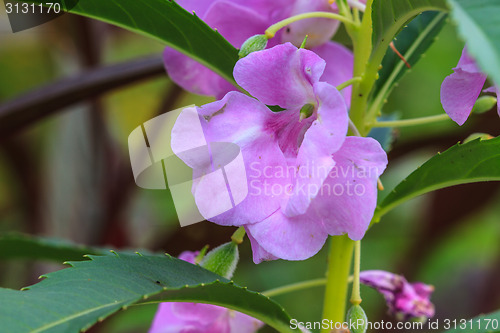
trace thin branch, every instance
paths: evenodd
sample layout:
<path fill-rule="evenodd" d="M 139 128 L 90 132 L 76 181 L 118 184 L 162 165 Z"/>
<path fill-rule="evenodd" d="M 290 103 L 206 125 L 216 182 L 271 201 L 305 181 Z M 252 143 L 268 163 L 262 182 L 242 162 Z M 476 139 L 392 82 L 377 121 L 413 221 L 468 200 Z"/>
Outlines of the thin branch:
<path fill-rule="evenodd" d="M 55 113 L 63 108 L 90 98 L 98 96 L 117 88 L 142 80 L 162 75 L 166 77 L 161 56 L 153 56 L 87 71 L 81 74 L 46 85 L 4 103 L 0 107 L 0 140 L 15 133 L 38 120 Z"/>

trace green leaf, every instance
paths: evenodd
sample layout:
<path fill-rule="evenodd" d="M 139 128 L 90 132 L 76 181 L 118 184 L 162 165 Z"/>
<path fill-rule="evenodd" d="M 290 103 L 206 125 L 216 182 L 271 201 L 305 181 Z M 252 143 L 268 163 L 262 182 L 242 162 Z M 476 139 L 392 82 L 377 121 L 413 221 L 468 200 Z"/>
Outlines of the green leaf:
<path fill-rule="evenodd" d="M 60 262 L 67 260 L 87 260 L 83 256 L 87 254 L 97 254 L 102 253 L 106 250 L 91 249 L 87 247 L 73 244 L 62 240 L 42 238 L 19 234 L 0 235 L 0 259 L 27 259 L 48 260 Z"/>
<path fill-rule="evenodd" d="M 458 144 L 444 152 L 433 157 L 417 169 L 404 180 L 383 200 L 375 212 L 374 221 L 378 221 L 382 215 L 389 211 L 396 206 L 406 201 L 415 197 L 435 190 L 460 184 L 496 180 L 500 180 L 500 137 L 489 140 L 478 140 L 472 141 L 466 144 Z"/>
<path fill-rule="evenodd" d="M 174 301 L 208 303 L 227 307 L 247 314 L 261 320 L 281 332 L 294 332 L 289 327 L 290 316 L 277 303 L 261 294 L 249 291 L 203 268 L 169 256 L 143 255 L 122 253 L 108 256 L 91 256 L 89 261 L 71 262 L 72 267 L 48 274 L 43 281 L 21 291 L 0 288 L 0 321 L 5 332 L 29 333 L 42 332 L 76 332 L 87 329 L 95 323 L 130 305 L 162 301 Z"/>
<path fill-rule="evenodd" d="M 165 0 L 121 0 L 117 1 L 89 0 L 82 0 L 69 12 L 109 23 L 140 34 L 153 38 L 185 54 L 209 68 L 223 77 L 230 82 L 235 83 L 232 74 L 234 65 L 238 59 L 238 51 L 216 31 L 211 28 L 195 15 L 186 11 L 173 1 Z M 47 2 L 44 0 L 23 0 L 24 2 L 40 4 Z"/>
<path fill-rule="evenodd" d="M 397 50 L 401 53 L 411 66 L 413 67 L 432 44 L 444 25 L 447 14 L 440 12 L 425 12 L 414 19 L 399 33 L 394 41 Z M 375 82 L 374 93 L 375 98 L 373 107 L 380 109 L 397 81 L 399 81 L 408 70 L 408 68 L 395 52 L 389 50 L 384 57 L 382 64 L 382 68 L 379 72 L 379 79 Z"/>
<path fill-rule="evenodd" d="M 456 333 L 460 332 L 475 333 L 496 333 L 500 332 L 500 310 L 492 313 L 478 316 L 466 321 L 464 329 L 458 328 L 445 331 L 445 333 Z M 463 322 L 457 321 L 457 327 Z M 453 320 L 451 324 L 453 327 Z"/>
<path fill-rule="evenodd" d="M 372 61 L 380 63 L 390 43 L 399 32 L 414 18 L 419 14 L 425 11 L 447 11 L 446 0 L 374 0 L 372 6 L 372 14 L 373 36 L 372 41 L 373 45 L 372 56 Z"/>
<path fill-rule="evenodd" d="M 500 2 L 497 0 L 448 0 L 451 10 L 451 15 L 458 27 L 459 34 L 464 38 L 468 46 L 468 51 L 476 60 L 483 71 L 491 76 L 496 83 L 500 85 Z"/>

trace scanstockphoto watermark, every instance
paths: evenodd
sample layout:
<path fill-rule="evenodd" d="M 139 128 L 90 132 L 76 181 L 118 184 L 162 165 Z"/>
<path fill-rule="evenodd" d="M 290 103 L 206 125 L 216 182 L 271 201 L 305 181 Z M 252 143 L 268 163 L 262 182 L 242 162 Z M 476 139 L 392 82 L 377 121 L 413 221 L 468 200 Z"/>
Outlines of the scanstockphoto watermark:
<path fill-rule="evenodd" d="M 260 196 L 260 195 L 275 196 L 298 194 L 338 196 L 363 196 L 367 193 L 366 182 L 362 180 L 371 179 L 377 179 L 378 169 L 374 167 L 362 167 L 354 165 L 342 166 L 334 166 L 316 165 L 314 161 L 298 166 L 266 165 L 256 161 L 250 164 L 250 169 L 248 172 L 249 188 L 249 195 Z M 321 182 L 307 181 L 314 178 L 324 180 Z"/>
<path fill-rule="evenodd" d="M 354 332 L 365 328 L 369 331 L 373 330 L 376 331 L 399 330 L 420 330 L 424 329 L 424 323 L 416 321 L 400 322 L 395 323 L 387 321 L 372 322 L 359 319 L 355 321 L 341 322 L 337 322 L 332 320 L 324 319 L 322 321 L 304 322 L 299 321 L 296 319 L 291 319 L 289 323 L 291 329 L 298 329 L 304 332 L 309 332 L 312 330 L 328 330 L 334 332 Z"/>

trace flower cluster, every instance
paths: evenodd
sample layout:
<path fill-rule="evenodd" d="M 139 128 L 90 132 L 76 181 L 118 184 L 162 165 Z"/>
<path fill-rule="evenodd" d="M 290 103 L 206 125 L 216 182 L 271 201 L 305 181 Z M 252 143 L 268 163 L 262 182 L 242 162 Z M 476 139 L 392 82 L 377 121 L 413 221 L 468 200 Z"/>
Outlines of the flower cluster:
<path fill-rule="evenodd" d="M 320 80 L 325 70 L 325 61 L 312 51 L 304 49 L 298 49 L 289 42 L 266 50 L 255 52 L 238 61 L 234 70 L 234 76 L 238 84 L 256 98 L 252 98 L 238 92 L 230 92 L 222 99 L 198 108 L 199 119 L 207 142 L 231 142 L 240 146 L 246 170 L 256 171 L 248 177 L 248 188 L 260 188 L 259 195 L 249 195 L 233 209 L 209 220 L 222 225 L 244 226 L 251 241 L 255 263 L 280 258 L 288 260 L 304 260 L 317 253 L 323 245 L 328 235 L 348 234 L 352 240 L 361 240 L 369 225 L 376 205 L 377 191 L 376 181 L 386 167 L 388 157 L 377 141 L 369 138 L 347 136 L 348 122 L 348 110 L 344 99 L 335 87 Z M 182 112 L 172 130 L 172 149 L 180 157 L 186 143 L 196 134 L 189 115 Z M 208 177 L 199 177 L 193 188 L 193 194 L 200 211 L 206 211 L 218 203 L 214 200 L 215 186 Z M 297 172 L 280 174 L 266 172 L 269 168 L 287 170 L 291 168 Z M 337 190 L 349 186 L 354 187 L 353 196 Z M 272 112 L 266 105 L 276 105 L 285 110 L 278 112 Z M 280 191 L 265 191 L 266 187 L 283 189 Z M 207 166 L 206 174 L 210 173 L 214 166 Z"/>
<path fill-rule="evenodd" d="M 370 271 L 364 271 L 360 273 L 360 282 L 375 289 L 383 295 L 389 308 L 389 313 L 400 320 L 408 320 L 412 318 L 426 319 L 434 316 L 434 306 L 430 301 L 430 297 L 435 288 L 431 286 L 420 282 L 410 283 L 402 276 L 383 271 L 375 270 Z"/>

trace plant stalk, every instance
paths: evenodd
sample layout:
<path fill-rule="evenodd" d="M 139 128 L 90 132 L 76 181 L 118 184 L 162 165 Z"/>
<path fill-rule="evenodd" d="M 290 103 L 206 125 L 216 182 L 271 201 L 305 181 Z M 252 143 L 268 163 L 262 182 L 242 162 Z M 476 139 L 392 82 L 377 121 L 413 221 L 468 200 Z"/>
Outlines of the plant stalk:
<path fill-rule="evenodd" d="M 346 234 L 342 236 L 334 236 L 330 237 L 330 249 L 328 261 L 327 280 L 325 294 L 323 314 L 323 318 L 334 323 L 342 323 L 345 319 L 347 292 L 348 294 L 348 286 L 354 243 Z M 328 329 L 322 329 L 321 333 L 330 333 Z"/>

